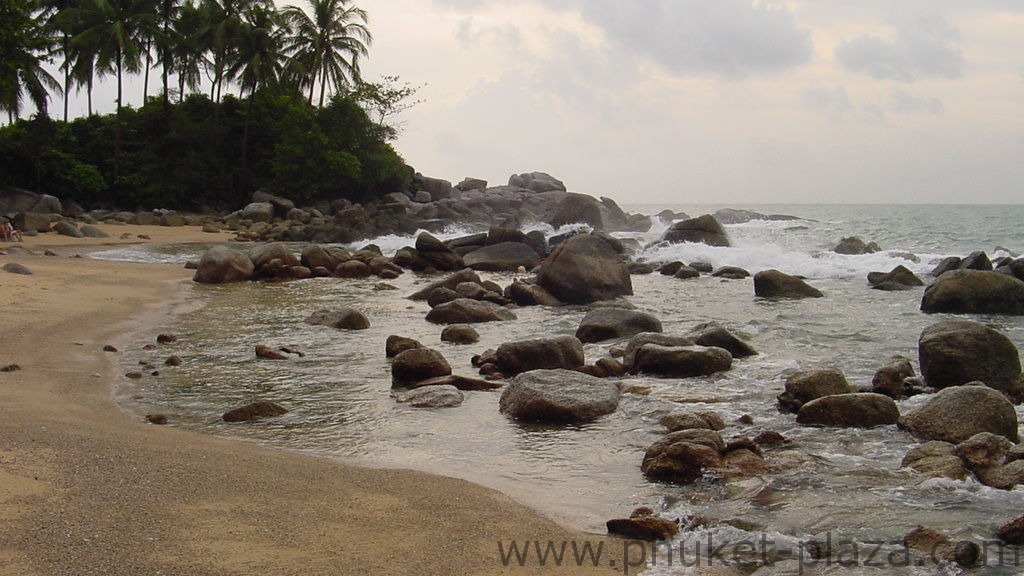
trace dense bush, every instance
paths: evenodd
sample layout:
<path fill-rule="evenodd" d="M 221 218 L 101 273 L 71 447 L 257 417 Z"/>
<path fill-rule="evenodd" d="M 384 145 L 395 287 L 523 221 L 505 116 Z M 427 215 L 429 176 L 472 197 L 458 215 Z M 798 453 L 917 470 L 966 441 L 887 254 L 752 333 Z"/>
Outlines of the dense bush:
<path fill-rule="evenodd" d="M 257 92 L 250 109 L 248 103 L 226 95 L 218 106 L 205 96 L 192 94 L 179 104 L 164 105 L 162 99 L 152 99 L 140 109 L 122 109 L 122 159 L 115 169 L 115 115 L 93 116 L 65 123 L 38 116 L 0 128 L 0 183 L 74 200 L 85 207 L 198 209 L 204 207 L 231 209 L 241 206 L 254 189 L 263 188 L 304 204 L 323 199 L 345 198 L 360 201 L 407 188 L 411 172 L 385 138 L 391 135 L 371 120 L 353 97 L 337 95 L 321 109 L 309 105 L 301 98 Z M 251 110 L 248 138 L 244 140 L 246 114 Z M 244 170 L 241 162 L 243 143 L 247 149 Z"/>

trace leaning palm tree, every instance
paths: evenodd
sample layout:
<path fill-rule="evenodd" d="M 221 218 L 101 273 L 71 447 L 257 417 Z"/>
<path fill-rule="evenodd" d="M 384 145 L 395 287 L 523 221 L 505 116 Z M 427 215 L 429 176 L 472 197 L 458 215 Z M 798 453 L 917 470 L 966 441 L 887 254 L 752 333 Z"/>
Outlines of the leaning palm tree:
<path fill-rule="evenodd" d="M 288 6 L 284 12 L 295 32 L 285 47 L 294 59 L 302 64 L 307 74 L 305 85 L 309 88 L 308 102 L 312 103 L 315 86 L 319 84 L 319 106 L 323 106 L 326 93 L 329 87 L 336 91 L 356 83 L 360 78 L 359 59 L 367 55 L 372 36 L 366 24 L 368 19 L 366 11 L 350 4 L 351 0 L 308 0 L 312 16 L 297 6 Z"/>
<path fill-rule="evenodd" d="M 54 40 L 44 23 L 45 15 L 28 2 L 12 1 L 0 1 L 0 20 L 3 36 L 0 45 L 0 110 L 6 111 L 11 122 L 19 115 L 26 95 L 40 113 L 46 116 L 50 90 L 59 91 L 61 86 L 45 68 Z"/>

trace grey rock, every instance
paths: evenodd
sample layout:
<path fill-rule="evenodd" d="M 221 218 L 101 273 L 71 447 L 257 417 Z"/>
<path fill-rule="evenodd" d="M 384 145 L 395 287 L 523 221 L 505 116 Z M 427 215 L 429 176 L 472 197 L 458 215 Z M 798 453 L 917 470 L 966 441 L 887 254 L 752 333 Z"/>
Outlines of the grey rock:
<path fill-rule="evenodd" d="M 561 301 L 576 304 L 585 304 L 632 294 L 632 287 L 628 264 L 607 240 L 595 235 L 586 234 L 575 236 L 560 244 L 540 266 L 536 282 Z"/>
<path fill-rule="evenodd" d="M 833 427 L 845 427 L 868 428 L 876 426 L 896 424 L 899 418 L 899 410 L 894 400 L 888 396 L 872 393 L 852 393 L 826 396 L 810 401 L 802 406 L 797 415 L 797 423 L 805 425 L 813 425 Z"/>
<path fill-rule="evenodd" d="M 447 408 L 459 406 L 464 401 L 465 395 L 458 388 L 448 385 L 438 385 L 417 388 L 395 394 L 396 401 L 400 403 L 407 403 L 411 406 L 419 408 Z"/>
<path fill-rule="evenodd" d="M 504 307 L 491 302 L 474 300 L 465 298 L 459 298 L 452 301 L 441 304 L 433 308 L 426 316 L 427 321 L 437 324 L 467 324 L 485 322 L 514 320 L 518 317 L 511 311 Z"/>
<path fill-rule="evenodd" d="M 796 277 L 772 269 L 761 271 L 754 275 L 754 290 L 756 296 L 767 298 L 819 298 L 825 296 L 822 292 Z"/>
<path fill-rule="evenodd" d="M 518 242 L 503 242 L 482 247 L 464 255 L 463 260 L 466 266 L 474 270 L 489 271 L 514 271 L 521 267 L 530 270 L 537 266 L 541 261 L 535 250 L 526 244 Z"/>
<path fill-rule="evenodd" d="M 666 231 L 662 240 L 673 243 L 702 243 L 712 246 L 731 246 L 730 242 L 724 229 L 718 221 L 712 215 L 704 215 L 676 223 Z"/>
<path fill-rule="evenodd" d="M 318 310 L 305 320 L 305 323 L 312 325 L 323 325 L 338 329 L 351 330 L 361 330 L 368 329 L 370 325 L 369 321 L 363 313 L 351 307 L 344 307 L 337 310 Z"/>
<path fill-rule="evenodd" d="M 503 374 L 513 375 L 539 369 L 561 369 L 570 370 L 582 366 L 585 362 L 584 350 L 580 341 L 572 336 L 564 335 L 559 337 L 527 340 L 503 343 L 497 349 L 495 363 Z"/>
<path fill-rule="evenodd" d="M 393 387 L 406 387 L 427 379 L 451 375 L 452 368 L 441 352 L 427 348 L 415 348 L 401 352 L 393 358 L 391 366 Z"/>
<path fill-rule="evenodd" d="M 1024 315 L 1024 281 L 993 271 L 963 270 L 954 270 L 943 274 L 925 289 L 920 308 L 927 313 L 956 313 Z"/>
<path fill-rule="evenodd" d="M 708 375 L 731 369 L 732 357 L 728 351 L 721 348 L 700 346 L 678 347 L 668 347 L 655 344 L 645 344 L 636 351 L 632 367 L 633 372 L 669 377 L 681 378 Z"/>
<path fill-rule="evenodd" d="M 517 375 L 504 390 L 499 401 L 499 408 L 502 413 L 515 419 L 543 423 L 580 423 L 590 421 L 600 416 L 614 412 L 618 405 L 621 393 L 615 385 L 595 377 L 572 371 L 560 370 L 534 370 Z"/>
<path fill-rule="evenodd" d="M 199 262 L 198 267 L 193 277 L 194 282 L 212 284 L 242 282 L 252 279 L 256 268 L 248 255 L 242 253 L 223 246 L 216 246 L 203 254 Z"/>
<path fill-rule="evenodd" d="M 1014 396 L 1019 395 L 1021 367 L 1018 351 L 1012 341 L 1002 334 L 980 323 L 967 320 L 945 320 L 928 327 L 922 331 L 918 344 L 919 360 L 922 375 L 927 385 L 936 388 L 944 388 L 980 381 L 993 388 Z"/>
<path fill-rule="evenodd" d="M 947 388 L 934 395 L 923 405 L 901 416 L 899 425 L 917 437 L 926 440 L 940 440 L 957 444 L 981 432 L 989 432 L 1003 436 L 1014 442 L 1019 441 L 1017 416 L 1013 406 L 1003 394 L 979 383 L 975 385 L 967 385 Z"/>
<path fill-rule="evenodd" d="M 644 332 L 662 332 L 662 323 L 652 315 L 638 311 L 619 308 L 600 308 L 590 311 L 585 315 L 575 333 L 576 337 L 583 343 L 599 342 L 605 340 L 627 337 Z"/>

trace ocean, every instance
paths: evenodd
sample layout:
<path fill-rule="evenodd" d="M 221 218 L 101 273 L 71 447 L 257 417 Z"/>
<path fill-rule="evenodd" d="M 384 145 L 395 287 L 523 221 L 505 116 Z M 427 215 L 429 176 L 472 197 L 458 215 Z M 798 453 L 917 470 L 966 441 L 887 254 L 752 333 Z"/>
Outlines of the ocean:
<path fill-rule="evenodd" d="M 667 225 L 659 222 L 646 234 L 615 234 L 636 239 L 644 249 L 634 258 L 649 262 L 698 261 L 743 267 L 752 273 L 769 268 L 803 276 L 827 297 L 787 302 L 755 299 L 751 280 L 723 280 L 706 276 L 686 282 L 657 274 L 633 277 L 633 305 L 660 318 L 666 333 L 685 333 L 700 322 L 717 321 L 750 343 L 760 354 L 734 362 L 732 370 L 709 377 L 678 379 L 630 377 L 631 383 L 650 389 L 647 395 L 625 394 L 617 412 L 579 426 L 535 426 L 510 421 L 498 412 L 499 391 L 468 392 L 461 407 L 419 410 L 394 401 L 383 341 L 391 334 L 406 335 L 442 352 L 458 374 L 475 376 L 470 357 L 507 341 L 574 333 L 587 307 L 521 308 L 516 321 L 476 325 L 482 341 L 466 347 L 439 342 L 441 327 L 424 321 L 428 305 L 403 298 L 434 278 L 408 273 L 384 285 L 378 280 L 315 279 L 291 282 L 212 286 L 188 284 L 186 302 L 159 330 L 178 335 L 178 343 L 145 351 L 143 340 L 123 351 L 124 371 L 137 370 L 140 363 L 153 365 L 160 375 L 121 383 L 116 392 L 124 408 L 138 414 L 165 413 L 171 425 L 372 466 L 410 468 L 463 478 L 497 489 L 565 524 L 603 534 L 606 519 L 628 516 L 635 507 L 647 505 L 668 518 L 703 516 L 714 521 L 685 538 L 741 539 L 755 533 L 783 546 L 828 537 L 860 543 L 883 542 L 890 547 L 917 525 L 926 525 L 960 539 L 991 540 L 994 528 L 1024 511 L 1024 490 L 998 491 L 973 481 L 931 480 L 924 482 L 899 466 L 903 455 L 919 442 L 894 426 L 860 430 L 801 427 L 775 401 L 789 373 L 829 365 L 841 369 L 852 385 L 866 385 L 892 355 L 902 354 L 917 364 L 917 339 L 922 329 L 949 316 L 920 313 L 921 288 L 898 293 L 870 290 L 865 275 L 903 265 L 929 281 L 928 273 L 942 257 L 985 250 L 991 258 L 1024 252 L 1024 206 L 751 205 L 730 207 L 795 216 L 795 220 L 760 220 L 726 226 L 733 247 L 656 244 Z M 792 440 L 774 473 L 732 484 L 708 482 L 679 486 L 648 482 L 639 471 L 645 449 L 664 433 L 658 418 L 680 407 L 718 412 L 728 425 L 722 436 L 751 436 L 770 429 Z M 199 256 L 203 246 L 122 247 L 90 255 L 97 258 L 184 263 Z M 371 329 L 349 333 L 303 323 L 313 310 L 352 305 L 370 317 Z M 242 425 L 221 422 L 221 413 L 252 400 L 272 400 L 291 410 L 286 416 Z M 988 324 L 1024 348 L 1024 316 L 966 316 Z M 850 257 L 829 251 L 841 238 L 853 235 L 880 244 L 881 252 Z M 300 349 L 306 356 L 282 362 L 259 361 L 252 354 L 256 344 Z M 696 216 L 721 208 L 708 205 L 622 205 L 627 211 L 654 214 L 666 208 Z M 388 253 L 414 242 L 413 236 L 370 239 Z M 588 361 L 607 355 L 611 342 L 586 345 Z M 886 574 L 935 574 L 934 568 L 890 567 Z M 649 574 L 685 574 L 678 567 L 651 566 Z M 506 286 L 516 274 L 481 274 Z M 898 403 L 902 412 L 926 400 L 919 396 Z M 171 353 L 185 360 L 179 368 L 162 366 Z M 1017 573 L 990 563 L 984 574 Z M 471 231 L 453 228 L 438 236 L 451 239 Z M 736 422 L 747 414 L 754 424 Z M 551 235 L 561 231 L 535 225 Z"/>

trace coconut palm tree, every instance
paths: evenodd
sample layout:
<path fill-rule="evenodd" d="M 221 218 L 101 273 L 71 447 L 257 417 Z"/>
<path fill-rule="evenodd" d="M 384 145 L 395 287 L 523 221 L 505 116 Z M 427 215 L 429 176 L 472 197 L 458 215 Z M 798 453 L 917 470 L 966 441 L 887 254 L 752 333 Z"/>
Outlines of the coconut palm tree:
<path fill-rule="evenodd" d="M 26 94 L 40 114 L 46 115 L 50 90 L 59 91 L 61 86 L 44 67 L 54 40 L 45 24 L 45 13 L 32 3 L 21 0 L 1 0 L 0 5 L 0 110 L 7 111 L 10 123 L 19 115 Z"/>
<path fill-rule="evenodd" d="M 307 0 L 312 16 L 297 6 L 288 6 L 284 11 L 295 33 L 289 39 L 286 48 L 293 58 L 302 64 L 307 74 L 306 83 L 309 90 L 308 102 L 312 103 L 315 85 L 320 84 L 319 106 L 323 106 L 326 93 L 329 87 L 336 91 L 356 83 L 359 79 L 359 58 L 367 56 L 372 37 L 367 25 L 367 11 L 350 4 L 351 0 Z"/>
<path fill-rule="evenodd" d="M 179 103 L 183 100 L 186 90 L 197 90 L 202 78 L 202 73 L 210 64 L 200 43 L 202 32 L 205 26 L 203 9 L 191 0 L 189 0 L 178 7 L 176 18 L 171 22 L 171 26 L 164 38 L 165 48 L 162 52 L 162 63 L 165 73 L 172 72 L 177 75 Z"/>

